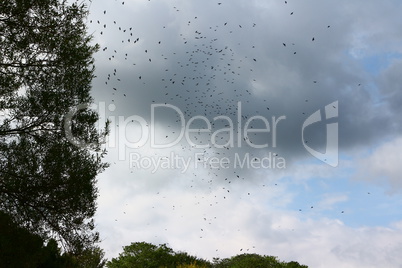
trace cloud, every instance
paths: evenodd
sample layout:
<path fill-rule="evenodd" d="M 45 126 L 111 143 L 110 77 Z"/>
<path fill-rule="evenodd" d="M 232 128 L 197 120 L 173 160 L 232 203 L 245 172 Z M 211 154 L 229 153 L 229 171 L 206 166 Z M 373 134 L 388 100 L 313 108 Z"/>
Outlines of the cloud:
<path fill-rule="evenodd" d="M 375 82 L 364 76 L 364 68 L 344 51 L 357 46 L 350 37 L 363 30 L 362 20 L 368 23 L 371 17 L 356 19 L 340 5 L 326 3 L 303 5 L 293 3 L 291 7 L 277 5 L 261 8 L 258 0 L 250 6 L 235 2 L 229 6 L 215 7 L 211 1 L 206 8 L 197 4 L 179 3 L 172 5 L 165 3 L 138 3 L 118 8 L 123 14 L 117 18 L 113 9 L 100 16 L 100 28 L 104 23 L 108 25 L 99 41 L 108 49 L 97 54 L 97 65 L 100 72 L 94 83 L 98 98 L 117 104 L 115 114 L 122 116 L 138 115 L 150 120 L 151 104 L 166 103 L 179 108 L 185 115 L 186 120 L 195 116 L 205 116 L 212 122 L 214 117 L 224 115 L 236 121 L 237 102 L 242 101 L 243 116 L 247 118 L 258 115 L 268 118 L 286 116 L 278 128 L 278 145 L 275 150 L 289 159 L 289 164 L 295 159 L 308 156 L 301 145 L 300 138 L 302 122 L 313 112 L 334 101 L 339 100 L 340 145 L 342 150 L 350 150 L 354 147 L 370 144 L 386 132 L 390 135 L 400 128 L 392 112 L 387 112 L 387 105 L 374 106 L 368 84 Z M 322 123 L 313 127 L 309 142 L 322 149 L 324 145 L 322 133 L 326 126 Z M 176 123 L 178 116 L 158 114 L 160 121 L 179 132 L 181 125 Z M 268 139 L 265 135 L 259 135 L 254 142 L 262 144 Z M 289 15 L 290 7 L 299 11 L 293 17 Z M 393 23 L 390 19 L 382 18 L 384 26 Z M 385 80 L 389 83 L 396 80 L 388 75 Z M 255 18 L 255 22 L 247 21 L 248 16 Z M 357 9 L 358 5 L 347 4 L 353 9 Z M 264 16 L 265 13 L 282 15 Z M 254 150 L 257 155 L 264 150 Z M 373 124 L 381 126 L 373 129 Z M 323 12 L 314 12 L 320 8 Z M 138 37 L 138 43 L 132 43 Z M 340 15 L 344 22 L 339 22 Z"/>
<path fill-rule="evenodd" d="M 348 196 L 344 194 L 335 194 L 337 195 L 332 194 L 330 195 L 326 194 L 323 198 L 318 204 L 317 208 L 320 209 L 332 209 L 333 205 L 338 203 L 347 201 L 348 200 Z"/>
<path fill-rule="evenodd" d="M 105 239 L 103 243 L 115 256 L 119 250 L 115 250 L 117 245 L 127 245 L 134 241 L 146 240 L 156 244 L 165 243 L 176 250 L 182 250 L 204 258 L 219 257 L 223 258 L 243 253 L 253 253 L 274 255 L 288 261 L 295 260 L 313 267 L 396 267 L 401 260 L 396 253 L 401 250 L 400 241 L 402 233 L 396 222 L 395 228 L 375 227 L 350 228 L 338 219 L 300 217 L 300 213 L 276 208 L 277 201 L 282 199 L 285 192 L 268 188 L 264 192 L 276 194 L 268 195 L 249 186 L 244 189 L 230 189 L 232 193 L 227 193 L 225 189 L 216 189 L 207 194 L 189 190 L 178 195 L 176 189 L 166 189 L 159 193 L 149 194 L 139 192 L 131 192 L 131 197 L 124 200 L 129 204 L 122 209 L 99 211 L 104 214 L 108 211 L 111 220 L 116 228 L 112 229 L 104 220 L 99 227 Z M 246 194 L 251 190 L 251 195 Z"/>
<path fill-rule="evenodd" d="M 391 60 L 388 66 L 383 71 L 379 76 L 378 80 L 380 85 L 381 91 L 383 98 L 388 104 L 390 108 L 390 113 L 397 114 L 401 112 L 401 105 L 402 99 L 398 93 L 400 92 L 400 86 L 402 81 L 400 75 L 399 77 L 398 72 L 402 66 L 402 61 L 399 55 L 399 58 Z M 394 126 L 396 130 L 400 130 L 400 127 L 397 122 L 393 122 L 393 126 Z"/>
<path fill-rule="evenodd" d="M 360 159 L 358 163 L 356 178 L 360 180 L 368 181 L 376 184 L 385 185 L 390 193 L 395 193 L 400 191 L 402 187 L 401 175 L 402 173 L 402 168 L 400 164 L 402 160 L 402 137 L 397 137 L 394 139 L 386 142 L 371 151 L 369 155 Z"/>

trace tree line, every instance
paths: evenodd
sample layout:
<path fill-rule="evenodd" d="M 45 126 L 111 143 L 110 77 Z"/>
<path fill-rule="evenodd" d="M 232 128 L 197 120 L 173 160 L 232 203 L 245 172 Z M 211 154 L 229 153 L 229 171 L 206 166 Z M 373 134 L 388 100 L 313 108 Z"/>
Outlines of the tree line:
<path fill-rule="evenodd" d="M 119 254 L 119 256 L 106 263 L 106 267 L 111 268 L 138 268 L 142 267 L 155 268 L 308 268 L 304 265 L 301 265 L 297 262 L 293 261 L 289 262 L 280 261 L 277 257 L 257 254 L 248 254 L 246 253 L 227 258 L 214 258 L 210 261 L 191 255 L 185 252 L 177 252 L 170 248 L 165 244 L 156 245 L 145 242 L 135 242 L 123 248 L 123 252 Z"/>

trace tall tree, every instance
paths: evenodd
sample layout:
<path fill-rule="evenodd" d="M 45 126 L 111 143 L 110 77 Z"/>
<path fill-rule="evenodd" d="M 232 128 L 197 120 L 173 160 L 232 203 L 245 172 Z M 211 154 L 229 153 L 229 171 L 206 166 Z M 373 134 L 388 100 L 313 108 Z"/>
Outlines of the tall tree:
<path fill-rule="evenodd" d="M 101 160 L 105 153 L 101 146 L 102 140 L 107 131 L 99 131 L 96 126 L 99 115 L 88 106 L 94 102 L 90 94 L 91 84 L 94 75 L 93 54 L 99 48 L 91 43 L 91 36 L 87 34 L 85 20 L 88 11 L 85 4 L 71 1 L 59 0 L 8 0 L 0 2 L 0 210 L 8 214 L 16 224 L 46 239 L 52 237 L 63 244 L 65 250 L 74 254 L 79 254 L 92 246 L 98 239 L 98 234 L 94 229 L 93 217 L 95 212 L 97 195 L 96 176 L 108 166 Z"/>

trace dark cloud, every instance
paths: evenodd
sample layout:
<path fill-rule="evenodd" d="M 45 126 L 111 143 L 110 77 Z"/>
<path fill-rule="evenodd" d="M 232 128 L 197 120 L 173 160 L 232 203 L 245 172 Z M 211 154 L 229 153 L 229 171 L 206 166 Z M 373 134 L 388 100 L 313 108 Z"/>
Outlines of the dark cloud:
<path fill-rule="evenodd" d="M 339 101 L 340 150 L 350 150 L 355 145 L 370 143 L 387 133 L 392 136 L 395 123 L 392 114 L 384 112 L 381 107 L 373 107 L 368 87 L 372 80 L 364 75 L 364 70 L 350 53 L 354 50 L 353 37 L 361 26 L 361 19 L 355 21 L 353 16 L 344 16 L 342 22 L 335 18 L 344 11 L 339 5 L 325 3 L 306 5 L 292 3 L 292 7 L 275 4 L 271 6 L 247 5 L 237 2 L 217 7 L 211 2 L 190 4 L 142 3 L 138 9 L 132 4 L 110 10 L 98 25 L 96 35 L 101 30 L 104 22 L 108 25 L 99 41 L 107 50 L 98 52 L 97 61 L 99 73 L 95 88 L 99 99 L 113 102 L 117 108 L 115 112 L 119 115 L 139 115 L 150 120 L 151 104 L 167 103 L 180 109 L 188 119 L 199 115 L 207 117 L 212 123 L 214 116 L 227 115 L 235 122 L 238 101 L 242 103 L 244 121 L 255 114 L 267 118 L 287 116 L 278 126 L 276 151 L 290 160 L 296 157 L 309 157 L 301 143 L 302 124 L 310 114 L 335 101 Z M 180 131 L 177 118 L 170 113 L 158 114 L 160 123 Z M 325 128 L 322 123 L 310 137 L 311 144 L 325 145 Z M 255 151 L 248 146 L 236 150 L 246 152 Z M 286 15 L 290 9 L 298 11 L 291 17 Z M 264 144 L 265 136 L 259 135 L 258 143 Z M 264 154 L 264 150 L 258 149 L 254 154 Z M 372 128 L 380 123 L 381 128 Z"/>

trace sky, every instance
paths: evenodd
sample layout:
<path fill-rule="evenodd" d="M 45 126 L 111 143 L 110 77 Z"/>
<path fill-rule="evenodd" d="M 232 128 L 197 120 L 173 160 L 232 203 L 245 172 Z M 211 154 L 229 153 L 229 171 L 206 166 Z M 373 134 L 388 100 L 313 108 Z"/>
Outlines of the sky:
<path fill-rule="evenodd" d="M 347 0 L 264 1 L 218 0 L 94 0 L 89 2 L 88 31 L 100 48 L 95 55 L 95 78 L 92 86 L 93 106 L 100 114 L 100 129 L 106 120 L 110 120 L 110 133 L 106 145 L 110 167 L 98 176 L 99 195 L 96 222 L 107 258 L 117 257 L 123 246 L 142 241 L 157 244 L 165 243 L 176 251 L 182 251 L 210 260 L 214 257 L 224 258 L 244 253 L 278 256 L 279 260 L 294 261 L 313 267 L 401 267 L 402 259 L 402 165 L 402 113 L 401 74 L 402 64 L 401 1 Z"/>

